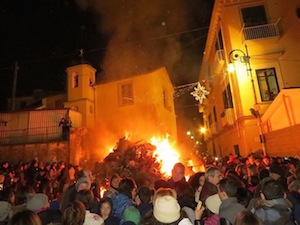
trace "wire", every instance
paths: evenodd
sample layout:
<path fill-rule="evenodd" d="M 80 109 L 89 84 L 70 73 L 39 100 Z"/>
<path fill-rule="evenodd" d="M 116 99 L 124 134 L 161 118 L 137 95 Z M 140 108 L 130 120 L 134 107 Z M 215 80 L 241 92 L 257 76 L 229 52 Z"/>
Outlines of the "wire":
<path fill-rule="evenodd" d="M 199 31 L 206 30 L 210 27 L 207 26 L 206 27 L 202 27 L 184 31 L 168 34 L 156 37 L 146 39 L 142 40 L 134 40 L 130 42 L 125 42 L 121 45 L 125 45 L 131 43 L 136 43 L 147 42 L 162 39 L 171 37 L 181 35 L 187 34 Z M 44 58 L 39 58 L 23 60 L 17 61 L 22 64 L 24 63 L 39 62 L 41 61 L 52 60 L 60 58 L 65 58 L 67 57 L 79 55 L 78 53 L 66 53 L 61 55 L 42 57 Z M 87 50 L 84 51 L 85 54 L 87 54 L 95 52 L 99 52 L 107 50 L 107 47 L 102 47 L 104 48 L 94 48 Z M 202 35 L 193 41 L 190 42 L 183 46 L 186 46 L 192 43 L 193 42 L 195 42 L 207 35 L 207 34 L 203 35 Z M 3 70 L 9 68 L 5 66 L 5 67 L 0 68 L 0 70 Z"/>

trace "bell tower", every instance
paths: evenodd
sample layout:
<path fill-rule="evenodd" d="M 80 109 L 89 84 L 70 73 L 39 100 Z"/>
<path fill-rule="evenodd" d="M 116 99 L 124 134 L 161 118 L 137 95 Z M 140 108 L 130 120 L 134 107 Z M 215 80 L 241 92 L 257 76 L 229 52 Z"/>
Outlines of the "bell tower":
<path fill-rule="evenodd" d="M 86 63 L 82 63 L 66 68 L 67 78 L 67 102 L 64 103 L 64 107 L 67 108 L 73 109 L 81 113 L 82 113 L 82 122 L 83 126 L 90 128 L 94 128 L 95 108 L 95 77 L 96 69 L 90 65 Z"/>

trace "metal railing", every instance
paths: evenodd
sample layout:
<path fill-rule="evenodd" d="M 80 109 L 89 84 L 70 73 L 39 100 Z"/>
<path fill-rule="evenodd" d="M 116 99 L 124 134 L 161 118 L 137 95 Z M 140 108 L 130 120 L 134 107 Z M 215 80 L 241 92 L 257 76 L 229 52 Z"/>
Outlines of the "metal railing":
<path fill-rule="evenodd" d="M 280 36 L 280 34 L 278 24 L 280 20 L 279 18 L 275 23 L 266 24 L 262 25 L 255 26 L 245 27 L 245 23 L 244 26 L 243 24 L 242 31 L 244 35 L 244 40 L 251 40 L 263 38 L 273 37 Z"/>
<path fill-rule="evenodd" d="M 0 145 L 6 145 L 34 143 L 40 143 L 52 141 L 59 141 L 69 138 L 67 137 L 62 135 L 62 128 L 58 126 L 52 126 L 50 127 L 46 127 L 28 128 L 24 129 L 4 130 L 0 130 Z"/>

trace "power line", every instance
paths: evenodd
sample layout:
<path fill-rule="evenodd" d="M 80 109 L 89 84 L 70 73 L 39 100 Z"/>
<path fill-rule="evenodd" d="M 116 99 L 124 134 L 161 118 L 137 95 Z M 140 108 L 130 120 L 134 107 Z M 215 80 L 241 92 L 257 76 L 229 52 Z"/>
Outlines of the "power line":
<path fill-rule="evenodd" d="M 206 27 L 202 27 L 184 31 L 174 33 L 163 35 L 157 37 L 149 38 L 141 40 L 135 40 L 127 42 L 122 43 L 122 45 L 125 45 L 131 43 L 135 43 L 148 42 L 176 36 L 181 35 L 188 34 L 204 30 L 208 30 L 209 27 L 207 25 Z M 78 55 L 78 53 L 67 53 L 59 55 L 43 57 L 39 58 L 23 60 L 19 60 L 19 63 L 27 63 L 44 61 L 48 60 L 52 60 L 60 58 L 64 58 Z M 87 54 L 95 52 L 99 52 L 107 50 L 107 47 L 102 47 L 104 48 L 94 48 L 87 50 L 85 50 L 85 54 Z M 207 35 L 207 34 L 203 35 L 202 35 L 193 41 L 190 42 L 183 46 L 186 46 L 192 43 L 193 42 L 195 42 Z M 0 70 L 4 70 L 8 68 L 13 68 L 13 66 L 9 67 L 0 67 Z"/>

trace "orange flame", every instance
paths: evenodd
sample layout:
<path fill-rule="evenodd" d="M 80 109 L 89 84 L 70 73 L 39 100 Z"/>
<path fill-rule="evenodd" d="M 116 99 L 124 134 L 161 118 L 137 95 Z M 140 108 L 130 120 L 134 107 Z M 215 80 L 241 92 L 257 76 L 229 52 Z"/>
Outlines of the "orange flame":
<path fill-rule="evenodd" d="M 173 149 L 169 142 L 168 137 L 167 137 L 163 140 L 161 140 L 161 138 L 152 137 L 151 141 L 151 145 L 152 144 L 156 146 L 156 150 L 154 151 L 153 156 L 156 156 L 159 163 L 160 161 L 161 165 L 161 172 L 169 176 L 171 176 L 173 167 L 179 160 L 180 156 L 177 151 Z"/>
<path fill-rule="evenodd" d="M 100 198 L 103 198 L 104 197 L 104 193 L 108 190 L 104 187 L 99 186 L 101 187 L 99 187 Z"/>

